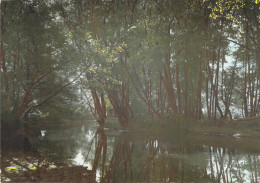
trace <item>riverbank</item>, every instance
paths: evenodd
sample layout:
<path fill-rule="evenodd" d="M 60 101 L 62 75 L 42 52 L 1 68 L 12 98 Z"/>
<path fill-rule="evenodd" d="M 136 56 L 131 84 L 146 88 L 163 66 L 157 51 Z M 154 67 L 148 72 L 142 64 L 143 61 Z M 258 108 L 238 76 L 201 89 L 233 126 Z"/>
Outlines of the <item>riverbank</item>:
<path fill-rule="evenodd" d="M 170 120 L 166 120 L 163 122 L 148 120 L 145 122 L 141 120 L 135 120 L 131 122 L 128 130 L 136 130 L 149 131 L 154 134 L 158 132 L 162 134 L 162 131 L 169 131 L 173 133 L 177 131 L 184 131 L 189 133 L 198 134 L 202 134 L 216 136 L 233 136 L 238 138 L 241 137 L 251 137 L 251 136 L 260 138 L 260 118 L 247 118 L 249 119 L 244 119 L 224 121 L 190 121 L 185 122 L 183 121 L 179 122 Z M 47 128 L 60 127 L 67 127 L 84 125 L 91 126 L 98 126 L 97 122 L 93 120 L 86 121 L 61 122 L 40 121 L 32 122 L 32 128 L 43 127 Z M 127 130 L 120 126 L 116 118 L 112 118 L 106 120 L 105 128 L 116 130 Z"/>
<path fill-rule="evenodd" d="M 260 119 L 247 119 L 228 121 L 219 121 L 215 122 L 205 121 L 200 121 L 178 122 L 169 120 L 162 122 L 146 120 L 146 122 L 137 120 L 133 121 L 128 129 L 125 129 L 121 127 L 116 119 L 108 119 L 104 128 L 107 136 L 125 136 L 130 139 L 133 136 L 142 138 L 158 139 L 165 141 L 171 141 L 174 139 L 182 138 L 185 144 L 191 143 L 202 144 L 209 146 L 231 147 L 235 149 L 240 149 L 240 145 L 243 150 L 260 151 Z M 26 128 L 23 128 L 17 131 L 9 129 L 5 127 L 4 133 L 2 133 L 2 146 L 6 149 L 14 149 L 10 147 L 15 147 L 26 150 L 30 148 L 29 138 L 35 136 L 41 137 L 41 130 L 51 130 L 55 129 L 66 130 L 71 128 L 84 126 L 97 128 L 97 122 L 91 120 L 87 121 L 60 122 L 38 121 L 29 123 Z"/>
<path fill-rule="evenodd" d="M 200 133 L 209 135 L 228 136 L 233 136 L 238 138 L 241 137 L 259 137 L 260 140 L 260 118 L 250 118 L 248 119 L 244 119 L 228 121 L 221 121 L 211 122 L 207 121 L 189 124 L 187 125 L 190 132 L 196 133 Z"/>
<path fill-rule="evenodd" d="M 145 122 L 141 121 L 133 121 L 130 127 L 130 130 L 141 130 L 149 132 L 155 135 L 156 134 L 165 133 L 166 131 L 170 133 L 175 133 L 180 131 L 188 133 L 197 134 L 202 134 L 212 136 L 232 136 L 238 138 L 243 137 L 247 137 L 260 138 L 260 118 L 247 118 L 249 119 L 244 119 L 224 121 L 214 121 L 216 122 L 208 121 L 191 121 L 183 122 L 185 121 L 178 122 L 176 121 L 166 120 L 160 123 L 153 121 L 149 121 Z M 119 125 L 117 121 L 110 120 L 106 123 L 105 127 L 111 129 L 122 130 L 123 128 Z"/>

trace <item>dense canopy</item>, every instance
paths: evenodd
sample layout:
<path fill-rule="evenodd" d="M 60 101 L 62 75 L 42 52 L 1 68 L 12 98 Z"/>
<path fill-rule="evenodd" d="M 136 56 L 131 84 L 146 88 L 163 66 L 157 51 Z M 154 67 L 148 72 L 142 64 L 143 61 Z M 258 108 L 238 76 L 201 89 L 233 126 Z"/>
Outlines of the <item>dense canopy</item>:
<path fill-rule="evenodd" d="M 225 1 L 221 0 L 213 1 L 192 1 L 182 0 L 168 1 L 148 0 L 122 1 L 107 0 L 101 1 L 31 1 L 2 1 L 1 6 L 1 99 L 2 120 L 17 119 L 35 120 L 42 119 L 56 120 L 85 119 L 92 115 L 100 125 L 104 125 L 107 116 L 118 118 L 121 125 L 127 127 L 134 117 L 156 118 L 162 119 L 171 118 L 179 120 L 188 119 L 228 119 L 258 116 L 260 109 L 259 79 L 260 59 L 259 1 Z"/>

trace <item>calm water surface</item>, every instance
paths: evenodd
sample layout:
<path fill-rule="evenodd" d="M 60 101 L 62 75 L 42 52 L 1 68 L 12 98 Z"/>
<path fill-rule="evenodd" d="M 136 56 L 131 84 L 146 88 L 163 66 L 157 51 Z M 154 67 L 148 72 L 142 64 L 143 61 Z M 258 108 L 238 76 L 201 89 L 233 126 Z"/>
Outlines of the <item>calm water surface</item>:
<path fill-rule="evenodd" d="M 146 132 L 138 131 L 131 132 L 127 131 L 111 130 L 107 129 L 103 130 L 95 127 L 81 126 L 77 127 L 50 129 L 42 129 L 40 134 L 31 138 L 33 151 L 24 152 L 22 151 L 10 151 L 2 153 L 2 181 L 21 182 L 33 181 L 38 182 L 114 182 L 122 183 L 123 182 L 230 182 L 260 182 L 260 153 L 259 148 L 255 147 L 240 148 L 240 139 L 233 137 L 210 136 L 206 135 L 201 137 L 202 141 L 198 141 L 183 134 L 174 134 L 162 135 L 162 137 L 155 137 L 152 135 L 146 135 Z M 221 138 L 225 142 L 231 146 L 228 146 L 224 143 L 218 143 Z M 209 143 L 207 143 L 207 138 L 211 138 Z M 243 139 L 249 142 L 251 139 Z"/>

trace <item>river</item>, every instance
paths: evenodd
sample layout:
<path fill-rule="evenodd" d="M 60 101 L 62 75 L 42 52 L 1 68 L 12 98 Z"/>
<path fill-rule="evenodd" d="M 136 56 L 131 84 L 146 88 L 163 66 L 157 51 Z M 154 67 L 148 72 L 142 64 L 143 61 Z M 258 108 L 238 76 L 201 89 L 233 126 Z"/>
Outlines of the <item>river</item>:
<path fill-rule="evenodd" d="M 248 138 L 228 137 L 200 135 L 200 140 L 196 140 L 197 135 L 181 133 L 165 133 L 160 136 L 142 131 L 135 131 L 103 129 L 93 126 L 76 126 L 72 127 L 67 127 L 47 128 L 41 129 L 41 133 L 30 138 L 31 150 L 23 151 L 25 150 L 7 151 L 2 153 L 2 181 L 13 182 L 27 182 L 31 181 L 42 182 L 116 182 L 120 183 L 125 182 L 259 182 L 260 178 L 260 152 L 259 147 L 253 146 L 259 141 Z M 243 140 L 253 145 L 243 147 L 239 144 L 244 144 Z"/>

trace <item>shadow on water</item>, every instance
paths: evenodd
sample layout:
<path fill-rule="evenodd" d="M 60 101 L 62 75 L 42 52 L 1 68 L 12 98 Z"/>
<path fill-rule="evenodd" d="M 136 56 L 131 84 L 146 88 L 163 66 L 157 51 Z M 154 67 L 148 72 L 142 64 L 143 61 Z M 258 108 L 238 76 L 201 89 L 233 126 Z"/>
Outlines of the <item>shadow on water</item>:
<path fill-rule="evenodd" d="M 260 151 L 251 152 L 246 150 L 223 147 L 213 143 L 209 145 L 205 143 L 202 144 L 195 140 L 193 141 L 184 134 L 174 134 L 166 140 L 159 137 L 150 137 L 141 132 L 122 132 L 92 127 L 82 126 L 80 127 L 74 127 L 58 129 L 43 129 L 40 134 L 30 138 L 30 142 L 35 152 L 11 150 L 2 154 L 2 159 L 1 168 L 3 176 L 1 181 L 22 182 L 34 181 L 49 182 L 156 182 L 258 182 L 260 179 Z M 229 141 L 229 136 L 225 141 Z"/>
<path fill-rule="evenodd" d="M 28 129 L 28 130 L 24 130 L 26 129 L 23 124 L 22 124 L 17 121 L 12 121 L 8 123 L 4 122 L 1 123 L 1 129 L 0 127 L 1 133 L 1 152 L 10 151 L 20 151 L 24 152 L 31 151 L 33 150 L 29 139 L 28 135 L 39 135 L 40 130 L 33 130 L 29 128 Z M 30 133 L 25 134 L 29 129 Z"/>

